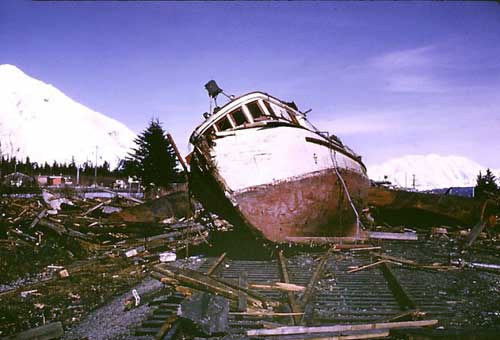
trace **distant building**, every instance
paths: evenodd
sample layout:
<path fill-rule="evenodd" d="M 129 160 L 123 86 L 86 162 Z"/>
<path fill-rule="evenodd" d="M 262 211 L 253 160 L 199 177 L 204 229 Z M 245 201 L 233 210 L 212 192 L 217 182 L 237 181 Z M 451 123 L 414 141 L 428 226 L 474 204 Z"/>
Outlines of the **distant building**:
<path fill-rule="evenodd" d="M 71 176 L 53 175 L 47 176 L 49 175 L 40 175 L 35 177 L 37 181 L 40 186 L 54 186 L 69 185 L 73 185 L 73 184 Z"/>
<path fill-rule="evenodd" d="M 19 172 L 16 172 L 6 175 L 3 181 L 3 185 L 10 187 L 21 188 L 35 187 L 38 185 L 37 184 L 34 178 L 28 175 Z"/>

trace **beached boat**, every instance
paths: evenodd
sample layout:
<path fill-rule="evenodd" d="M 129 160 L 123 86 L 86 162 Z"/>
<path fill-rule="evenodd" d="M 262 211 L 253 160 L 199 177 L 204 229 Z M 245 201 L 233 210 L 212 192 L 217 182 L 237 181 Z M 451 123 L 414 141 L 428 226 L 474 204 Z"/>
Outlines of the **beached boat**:
<path fill-rule="evenodd" d="M 252 92 L 236 98 L 227 96 L 231 100 L 222 107 L 214 109 L 213 113 L 204 115 L 206 119 L 192 134 L 190 140 L 194 150 L 189 157 L 191 190 L 206 208 L 225 218 L 237 226 L 246 226 L 272 242 L 286 242 L 304 237 L 327 236 L 351 236 L 357 232 L 359 211 L 366 196 L 369 185 L 366 169 L 360 158 L 335 136 L 318 130 L 306 119 L 306 114 L 299 111 L 294 103 L 288 103 L 262 92 Z"/>

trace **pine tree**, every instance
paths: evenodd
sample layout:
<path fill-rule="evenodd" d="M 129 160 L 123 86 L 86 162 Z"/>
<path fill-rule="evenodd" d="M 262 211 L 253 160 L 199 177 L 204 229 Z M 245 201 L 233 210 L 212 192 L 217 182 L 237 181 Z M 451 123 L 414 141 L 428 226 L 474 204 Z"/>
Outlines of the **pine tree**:
<path fill-rule="evenodd" d="M 481 172 L 479 174 L 477 178 L 477 182 L 476 186 L 474 190 L 475 196 L 477 198 L 487 198 L 492 194 L 496 194 L 499 189 L 497 184 L 496 179 L 490 169 L 487 169 L 484 177 Z"/>
<path fill-rule="evenodd" d="M 173 147 L 165 137 L 165 133 L 158 119 L 153 119 L 150 123 L 149 127 L 140 134 L 135 140 L 137 147 L 133 149 L 133 153 L 129 153 L 124 163 L 124 174 L 135 177 L 141 180 L 142 184 L 149 188 L 155 186 L 166 187 L 179 178 L 179 173 L 177 167 L 177 159 Z"/>

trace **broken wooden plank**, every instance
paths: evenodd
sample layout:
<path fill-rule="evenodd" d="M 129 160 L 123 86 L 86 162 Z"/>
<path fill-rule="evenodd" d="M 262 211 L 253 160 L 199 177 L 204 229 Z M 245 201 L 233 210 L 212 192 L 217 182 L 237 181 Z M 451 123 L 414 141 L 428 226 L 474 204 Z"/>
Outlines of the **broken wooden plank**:
<path fill-rule="evenodd" d="M 229 312 L 229 315 L 242 316 L 273 316 L 271 317 L 278 316 L 300 316 L 304 313 L 284 312 L 274 312 L 266 310 L 261 310 L 259 311 L 238 312 Z"/>
<path fill-rule="evenodd" d="M 168 331 L 172 328 L 174 324 L 177 319 L 177 317 L 178 316 L 174 315 L 167 318 L 158 331 L 155 335 L 155 340 L 163 340 Z"/>
<path fill-rule="evenodd" d="M 422 327 L 437 325 L 438 320 L 422 320 L 420 321 L 411 321 L 399 322 L 379 323 L 357 324 L 322 326 L 311 327 L 299 326 L 293 326 L 281 327 L 273 329 L 255 329 L 246 331 L 248 336 L 271 336 L 278 335 L 301 334 L 324 333 L 329 333 L 349 331 L 361 331 L 366 330 L 381 329 L 385 330 L 397 328 Z"/>
<path fill-rule="evenodd" d="M 266 290 L 275 290 L 287 292 L 299 292 L 303 291 L 307 288 L 306 287 L 294 284 L 281 282 L 274 282 L 276 283 L 266 284 L 261 284 L 251 283 L 249 284 L 249 288 L 253 289 Z"/>
<path fill-rule="evenodd" d="M 322 335 L 320 334 L 302 335 L 297 339 L 304 340 L 347 340 L 370 339 L 374 339 L 374 338 L 378 339 L 387 337 L 391 334 L 389 330 L 369 330 L 371 331 L 353 332 L 350 334 L 334 335 L 330 334 Z M 278 340 L 290 340 L 290 337 L 286 336 L 281 337 L 273 337 L 273 339 Z"/>
<path fill-rule="evenodd" d="M 34 328 L 28 330 L 6 338 L 10 340 L 26 340 L 30 339 L 45 340 L 53 339 L 62 337 L 64 334 L 62 323 L 58 321 Z"/>
<path fill-rule="evenodd" d="M 372 239 L 396 240 L 404 240 L 417 241 L 418 237 L 416 233 L 408 232 L 401 233 L 381 232 L 367 232 L 369 238 Z"/>
<path fill-rule="evenodd" d="M 400 283 L 396 275 L 395 275 L 386 261 L 381 263 L 381 268 L 384 276 L 388 283 L 389 287 L 393 293 L 398 303 L 403 310 L 407 309 L 411 309 L 413 310 L 418 308 L 415 303 Z"/>
<path fill-rule="evenodd" d="M 284 255 L 282 250 L 278 253 L 278 257 L 282 278 L 285 283 L 289 284 L 290 282 L 289 276 L 286 264 L 286 259 Z M 302 309 L 296 300 L 292 292 L 287 292 L 288 301 L 290 308 L 293 313 L 302 313 Z M 296 315 L 291 316 L 292 321 L 294 325 L 298 324 L 300 321 L 299 314 L 294 314 Z"/>
<path fill-rule="evenodd" d="M 247 309 L 247 294 L 239 289 L 238 294 L 238 311 L 246 311 Z M 248 288 L 248 275 L 246 271 L 239 272 L 238 285 L 246 289 Z"/>
<path fill-rule="evenodd" d="M 380 260 L 373 263 L 366 265 L 361 266 L 347 271 L 347 273 L 354 273 L 363 270 L 371 268 L 383 263 L 387 262 L 387 260 Z"/>
<path fill-rule="evenodd" d="M 112 199 L 109 199 L 109 200 L 102 202 L 96 205 L 88 210 L 82 214 L 81 215 L 81 216 L 85 216 L 98 209 L 103 206 L 103 205 L 108 204 L 112 202 Z"/>
<path fill-rule="evenodd" d="M 178 159 L 184 171 L 186 179 L 187 179 L 188 169 L 183 157 L 181 155 L 173 138 L 171 134 L 169 133 L 167 133 L 167 138 L 171 144 Z"/>
<path fill-rule="evenodd" d="M 364 236 L 354 237 L 297 237 L 287 236 L 286 239 L 287 242 L 297 243 L 310 244 L 319 244 L 342 243 L 352 243 L 360 241 L 364 241 L 368 239 L 368 238 Z"/>
<path fill-rule="evenodd" d="M 206 274 L 208 276 L 212 275 L 212 274 L 218 267 L 223 261 L 226 256 L 226 253 L 222 253 L 217 259 L 210 267 L 207 271 Z"/>
<path fill-rule="evenodd" d="M 28 228 L 32 229 L 39 223 L 41 219 L 45 217 L 47 214 L 47 209 L 42 209 L 44 210 L 40 211 L 30 225 L 30 227 Z"/>

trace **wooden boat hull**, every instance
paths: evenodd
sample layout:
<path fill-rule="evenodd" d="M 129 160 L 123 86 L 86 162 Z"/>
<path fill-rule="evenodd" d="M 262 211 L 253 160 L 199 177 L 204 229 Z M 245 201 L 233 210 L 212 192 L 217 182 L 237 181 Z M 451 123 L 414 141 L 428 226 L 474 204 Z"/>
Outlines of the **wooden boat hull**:
<path fill-rule="evenodd" d="M 356 216 L 339 176 L 343 179 L 353 203 L 359 212 L 366 198 L 369 186 L 369 181 L 362 163 L 342 150 L 333 150 L 329 142 L 309 130 L 285 127 L 256 131 L 246 131 L 212 141 L 197 142 L 191 163 L 190 189 L 206 208 L 213 211 L 236 225 L 245 225 L 268 240 L 275 242 L 288 242 L 287 237 L 316 236 L 353 236 L 356 230 Z M 287 146 L 284 150 L 278 146 Z"/>

